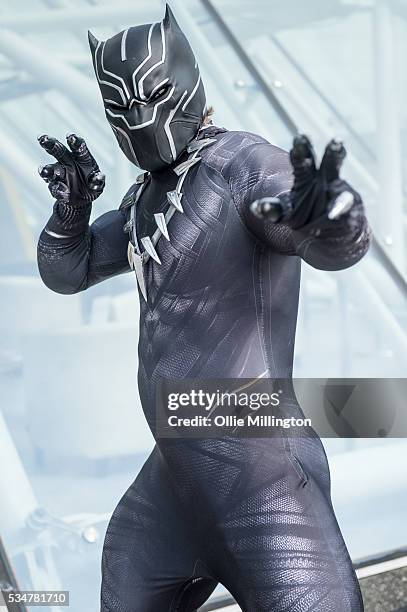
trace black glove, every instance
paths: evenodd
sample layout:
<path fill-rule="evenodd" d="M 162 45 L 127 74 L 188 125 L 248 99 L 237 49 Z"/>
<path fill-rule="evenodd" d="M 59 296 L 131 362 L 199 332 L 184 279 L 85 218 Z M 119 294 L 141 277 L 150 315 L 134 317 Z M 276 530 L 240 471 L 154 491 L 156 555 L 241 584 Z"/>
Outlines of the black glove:
<path fill-rule="evenodd" d="M 46 135 L 40 136 L 38 140 L 41 147 L 56 159 L 57 163 L 49 164 L 39 169 L 40 176 L 45 180 L 52 195 L 59 202 L 80 208 L 89 204 L 102 194 L 105 184 L 105 177 L 100 171 L 97 163 L 89 151 L 84 140 L 74 134 L 66 136 L 69 149 L 56 139 Z"/>
<path fill-rule="evenodd" d="M 308 137 L 301 135 L 294 139 L 293 147 L 290 153 L 290 159 L 293 167 L 294 181 L 291 191 L 278 198 L 272 197 L 264 197 L 253 202 L 250 207 L 253 214 L 260 218 L 276 223 L 282 223 L 289 226 L 295 230 L 302 228 L 319 219 L 332 222 L 339 219 L 347 213 L 350 220 L 352 220 L 352 210 L 356 204 L 360 205 L 362 201 L 360 195 L 347 183 L 340 179 L 339 173 L 343 162 L 346 156 L 346 151 L 341 141 L 333 140 L 327 145 L 319 170 L 316 166 L 314 152 Z"/>

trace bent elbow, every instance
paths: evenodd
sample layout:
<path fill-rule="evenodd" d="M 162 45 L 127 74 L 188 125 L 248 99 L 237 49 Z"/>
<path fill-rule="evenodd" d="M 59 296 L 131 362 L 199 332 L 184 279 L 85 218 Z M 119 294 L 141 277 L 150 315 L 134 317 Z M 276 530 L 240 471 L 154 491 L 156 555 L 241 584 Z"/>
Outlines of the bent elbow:
<path fill-rule="evenodd" d="M 37 248 L 37 264 L 40 277 L 45 286 L 52 291 L 59 294 L 70 295 L 81 292 L 86 289 L 88 285 L 87 276 L 87 259 L 74 256 L 68 249 L 66 244 L 61 248 L 59 244 L 53 244 L 48 241 L 43 240 L 41 235 Z"/>
<path fill-rule="evenodd" d="M 64 295 L 72 295 L 84 291 L 87 287 L 86 281 L 81 283 L 73 282 L 74 279 L 64 276 L 58 272 L 48 269 L 44 269 L 38 264 L 39 274 L 42 281 L 47 288 L 56 293 Z"/>

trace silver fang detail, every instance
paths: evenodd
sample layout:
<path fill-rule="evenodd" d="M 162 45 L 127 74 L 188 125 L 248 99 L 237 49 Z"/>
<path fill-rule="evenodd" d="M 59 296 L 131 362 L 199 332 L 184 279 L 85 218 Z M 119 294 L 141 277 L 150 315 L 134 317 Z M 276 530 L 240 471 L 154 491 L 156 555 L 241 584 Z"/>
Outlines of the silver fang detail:
<path fill-rule="evenodd" d="M 165 215 L 162 213 L 155 213 L 154 216 L 157 226 L 162 234 L 168 241 L 170 240 L 167 226 L 165 218 Z"/>
<path fill-rule="evenodd" d="M 182 194 L 179 194 L 175 189 L 174 191 L 168 192 L 167 193 L 167 197 L 169 201 L 179 212 L 184 213 L 183 208 L 181 202 Z"/>
<path fill-rule="evenodd" d="M 197 150 L 200 150 L 217 142 L 218 141 L 214 138 L 208 138 L 200 140 L 195 140 L 191 142 L 187 149 L 187 153 L 191 153 Z"/>
<path fill-rule="evenodd" d="M 198 162 L 201 161 L 201 157 L 196 157 L 187 160 L 178 165 L 175 169 L 174 167 L 174 172 L 179 176 L 187 171 L 194 165 Z"/>
<path fill-rule="evenodd" d="M 146 174 L 147 173 L 143 173 L 139 175 L 138 175 L 136 179 L 136 184 L 143 184 L 145 182 Z"/>
<path fill-rule="evenodd" d="M 147 253 L 159 264 L 161 264 L 161 261 L 152 242 L 150 237 L 148 236 L 147 236 L 143 238 L 142 237 L 141 241 Z"/>
<path fill-rule="evenodd" d="M 144 276 L 142 256 L 137 253 L 134 248 L 133 244 L 129 240 L 128 249 L 128 259 L 130 268 L 134 270 L 136 275 L 137 280 L 140 290 L 145 301 L 147 301 L 147 294 Z"/>
<path fill-rule="evenodd" d="M 141 255 L 134 253 L 133 258 L 133 264 L 137 279 L 140 290 L 145 301 L 147 302 L 147 293 L 144 275 L 143 264 L 143 260 Z"/>
<path fill-rule="evenodd" d="M 129 240 L 127 253 L 129 265 L 132 270 L 134 269 L 133 250 L 133 246 L 131 242 Z"/>

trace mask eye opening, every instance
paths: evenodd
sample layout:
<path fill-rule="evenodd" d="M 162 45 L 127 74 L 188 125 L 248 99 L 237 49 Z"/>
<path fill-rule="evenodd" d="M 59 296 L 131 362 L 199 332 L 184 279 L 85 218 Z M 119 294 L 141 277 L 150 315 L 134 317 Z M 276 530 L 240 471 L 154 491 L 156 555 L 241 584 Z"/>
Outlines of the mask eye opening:
<path fill-rule="evenodd" d="M 162 98 L 169 90 L 171 86 L 167 79 L 167 82 L 165 82 L 157 89 L 153 90 L 148 100 L 148 102 L 154 102 Z"/>
<path fill-rule="evenodd" d="M 120 110 L 126 110 L 127 108 L 127 106 L 117 102 L 113 100 L 107 99 L 105 99 L 103 100 L 105 107 L 109 108 L 109 107 Z"/>
<path fill-rule="evenodd" d="M 106 109 L 113 110 L 111 109 L 116 110 L 126 111 L 131 109 L 134 104 L 140 105 L 141 106 L 145 106 L 148 102 L 133 98 L 132 99 L 128 104 L 124 105 L 119 103 L 112 100 L 104 100 L 104 104 Z"/>

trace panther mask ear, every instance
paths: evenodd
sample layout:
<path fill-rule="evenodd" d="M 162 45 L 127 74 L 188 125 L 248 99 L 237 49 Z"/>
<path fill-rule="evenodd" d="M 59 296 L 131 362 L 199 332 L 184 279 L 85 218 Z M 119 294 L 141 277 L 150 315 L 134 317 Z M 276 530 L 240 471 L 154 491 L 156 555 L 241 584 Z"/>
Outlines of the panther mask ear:
<path fill-rule="evenodd" d="M 93 61 L 95 61 L 95 56 L 96 50 L 98 46 L 99 42 L 97 38 L 89 31 L 88 32 L 88 39 L 91 52 Z"/>
<path fill-rule="evenodd" d="M 166 5 L 165 17 L 164 15 L 163 23 L 165 30 L 168 31 L 177 29 L 180 30 L 180 28 L 176 19 L 168 3 Z"/>

